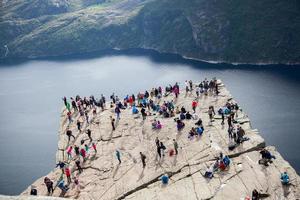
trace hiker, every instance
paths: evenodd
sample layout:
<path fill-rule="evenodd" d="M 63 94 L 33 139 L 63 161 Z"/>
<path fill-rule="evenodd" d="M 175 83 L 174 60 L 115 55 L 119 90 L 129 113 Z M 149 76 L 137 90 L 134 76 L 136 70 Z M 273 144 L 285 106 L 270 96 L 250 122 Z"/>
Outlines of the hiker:
<path fill-rule="evenodd" d="M 262 157 L 262 158 L 263 159 L 259 160 L 259 164 L 265 164 L 263 165 L 268 166 L 268 163 L 272 163 L 272 158 L 275 159 L 277 158 L 271 154 L 268 150 L 264 149 L 260 151 L 260 153 Z"/>
<path fill-rule="evenodd" d="M 189 91 L 189 85 L 187 79 L 185 82 L 185 89 L 186 87 L 185 91 L 186 89 L 186 95 Z"/>
<path fill-rule="evenodd" d="M 67 103 L 67 98 L 65 97 L 63 97 L 63 101 L 65 106 L 67 107 L 68 101 Z"/>
<path fill-rule="evenodd" d="M 166 148 L 164 144 L 162 143 L 164 142 L 160 142 L 160 149 L 162 153 L 163 156 L 165 156 L 165 152 Z"/>
<path fill-rule="evenodd" d="M 67 115 L 69 123 L 70 124 L 73 122 L 72 117 L 72 113 L 70 111 L 66 113 L 68 114 Z"/>
<path fill-rule="evenodd" d="M 68 182 L 69 185 L 71 182 L 71 171 L 69 167 L 66 167 L 65 170 L 65 174 L 67 178 Z"/>
<path fill-rule="evenodd" d="M 70 145 L 67 149 L 67 151 L 68 159 L 72 159 L 72 153 L 73 147 L 71 146 Z"/>
<path fill-rule="evenodd" d="M 59 165 L 59 167 L 62 171 L 63 174 L 64 172 L 64 170 L 63 170 L 66 164 L 64 162 L 60 161 L 56 164 L 56 169 Z"/>
<path fill-rule="evenodd" d="M 231 116 L 228 116 L 227 119 L 228 127 L 232 127 L 233 125 L 232 124 L 232 120 Z"/>
<path fill-rule="evenodd" d="M 68 135 L 68 140 L 70 143 L 70 138 L 73 137 L 75 141 L 75 136 L 73 135 L 71 130 L 68 129 L 66 132 L 67 137 Z"/>
<path fill-rule="evenodd" d="M 283 172 L 285 173 L 282 173 L 280 179 L 281 179 L 281 183 L 284 185 L 288 185 L 290 180 L 289 176 L 288 176 L 287 172 Z"/>
<path fill-rule="evenodd" d="M 53 194 L 54 189 L 53 186 L 53 182 L 47 177 L 45 177 L 44 180 L 44 184 L 45 184 L 47 188 L 48 194 L 49 196 L 52 192 Z"/>
<path fill-rule="evenodd" d="M 189 84 L 191 92 L 193 89 L 193 84 L 192 80 L 189 80 Z"/>
<path fill-rule="evenodd" d="M 74 148 L 74 149 L 76 156 L 79 156 L 80 154 L 79 147 L 75 145 Z"/>
<path fill-rule="evenodd" d="M 63 192 L 65 193 L 65 191 L 66 193 L 69 188 L 65 185 L 64 184 L 64 180 L 62 180 L 64 179 L 60 180 L 57 186 L 58 186 L 58 189 L 59 187 L 62 191 Z"/>
<path fill-rule="evenodd" d="M 173 143 L 175 151 L 175 154 L 178 155 L 178 144 L 176 140 L 174 139 L 173 138 Z"/>
<path fill-rule="evenodd" d="M 238 125 L 237 132 L 237 143 L 242 143 L 244 140 L 243 136 L 245 135 L 245 132 L 243 128 L 239 126 Z"/>
<path fill-rule="evenodd" d="M 80 188 L 79 181 L 78 177 L 74 176 L 73 179 L 75 186 L 76 190 L 78 191 Z"/>
<path fill-rule="evenodd" d="M 112 131 L 115 131 L 115 119 L 111 116 L 110 116 L 112 128 Z"/>
<path fill-rule="evenodd" d="M 157 149 L 157 153 L 159 157 L 160 160 L 161 157 L 161 149 L 160 142 L 157 137 L 155 141 Z"/>
<path fill-rule="evenodd" d="M 88 136 L 90 140 L 90 142 L 92 142 L 91 131 L 90 129 L 87 129 L 86 133 Z"/>
<path fill-rule="evenodd" d="M 97 148 L 95 143 L 92 143 L 92 147 L 95 152 L 96 154 L 97 152 Z"/>
<path fill-rule="evenodd" d="M 132 114 L 138 114 L 139 111 L 138 110 L 136 106 L 134 104 L 132 107 Z"/>
<path fill-rule="evenodd" d="M 167 174 L 166 174 L 162 176 L 161 179 L 163 185 L 164 185 L 168 184 L 169 180 L 169 178 Z"/>
<path fill-rule="evenodd" d="M 196 108 L 198 104 L 197 101 L 194 100 L 192 103 L 192 108 L 195 114 L 196 111 Z"/>
<path fill-rule="evenodd" d="M 119 164 L 121 164 L 120 153 L 120 151 L 118 150 L 116 150 L 116 156 L 119 162 Z"/>
<path fill-rule="evenodd" d="M 145 108 L 143 107 L 141 110 L 141 115 L 142 113 L 143 120 L 145 120 L 147 115 L 146 112 Z"/>
<path fill-rule="evenodd" d="M 75 163 L 77 167 L 77 169 L 79 172 L 80 173 L 84 172 L 83 171 L 83 170 L 80 164 L 80 160 L 77 160 Z"/>
<path fill-rule="evenodd" d="M 120 115 L 121 111 L 119 107 L 117 106 L 115 109 L 116 117 L 117 115 L 117 120 L 120 120 Z"/>
<path fill-rule="evenodd" d="M 161 129 L 162 127 L 161 123 L 159 122 L 161 121 L 157 121 L 156 128 L 157 129 Z"/>
<path fill-rule="evenodd" d="M 89 151 L 89 147 L 86 143 L 85 146 L 85 150 L 87 154 Z"/>
<path fill-rule="evenodd" d="M 186 119 L 188 120 L 192 119 L 193 116 L 188 112 L 187 112 L 185 116 Z"/>
<path fill-rule="evenodd" d="M 82 157 L 84 162 L 86 159 L 86 153 L 85 149 L 81 148 L 80 150 L 80 154 Z"/>
<path fill-rule="evenodd" d="M 223 111 L 222 113 L 221 111 L 221 115 L 222 119 L 221 125 L 224 125 L 225 116 Z"/>
<path fill-rule="evenodd" d="M 259 194 L 257 190 L 255 188 L 252 192 L 252 200 L 259 200 Z"/>
<path fill-rule="evenodd" d="M 87 125 L 88 123 L 89 125 L 89 117 L 87 109 L 84 113 Z"/>
<path fill-rule="evenodd" d="M 185 125 L 181 120 L 177 120 L 177 130 L 179 131 L 183 129 Z"/>
<path fill-rule="evenodd" d="M 215 115 L 214 109 L 213 106 L 209 106 L 208 114 L 209 116 L 210 122 L 214 121 L 213 120 L 213 115 Z"/>
<path fill-rule="evenodd" d="M 78 119 L 77 122 L 78 123 L 76 123 L 78 131 L 81 132 L 81 123 Z"/>
<path fill-rule="evenodd" d="M 141 151 L 140 153 L 141 159 L 143 166 L 144 169 L 146 165 L 145 159 L 146 161 L 146 157 Z"/>

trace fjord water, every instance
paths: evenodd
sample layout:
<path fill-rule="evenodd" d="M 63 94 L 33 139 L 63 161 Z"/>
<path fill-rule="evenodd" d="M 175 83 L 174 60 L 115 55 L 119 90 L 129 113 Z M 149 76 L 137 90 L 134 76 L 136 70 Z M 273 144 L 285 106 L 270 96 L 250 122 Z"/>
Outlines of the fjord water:
<path fill-rule="evenodd" d="M 238 101 L 242 108 L 250 117 L 253 128 L 257 128 L 268 144 L 276 146 L 285 159 L 289 161 L 296 170 L 300 173 L 300 149 L 298 144 L 300 140 L 299 130 L 300 96 L 299 92 L 300 84 L 300 66 L 271 65 L 265 66 L 211 64 L 182 59 L 177 56 L 160 54 L 149 52 L 140 54 L 123 52 L 93 56 L 53 59 L 36 60 L 17 63 L 1 64 L 0 69 L 0 108 L 1 112 L 0 123 L 0 194 L 19 194 L 35 180 L 46 174 L 55 167 L 55 153 L 57 148 L 58 130 L 63 96 L 87 95 L 93 94 L 97 98 L 103 93 L 108 97 L 113 92 L 121 96 L 138 92 L 156 86 L 164 86 L 168 84 L 174 84 L 176 80 L 182 85 L 187 78 L 196 81 L 214 77 L 222 79 L 233 96 Z"/>

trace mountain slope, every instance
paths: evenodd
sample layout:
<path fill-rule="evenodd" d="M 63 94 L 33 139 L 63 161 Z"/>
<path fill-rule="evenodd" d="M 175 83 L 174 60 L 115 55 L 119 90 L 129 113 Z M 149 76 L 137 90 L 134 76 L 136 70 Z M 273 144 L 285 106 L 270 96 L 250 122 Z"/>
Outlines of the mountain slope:
<path fill-rule="evenodd" d="M 191 0 L 187 1 L 179 0 L 68 0 L 61 1 L 51 0 L 46 1 L 34 0 L 27 1 L 20 0 L 12 2 L 6 0 L 1 7 L 0 36 L 1 56 L 5 54 L 4 44 L 8 46 L 9 50 L 8 57 L 31 57 L 52 56 L 87 52 L 113 48 L 123 49 L 132 48 L 143 48 L 152 49 L 162 52 L 175 53 L 196 59 L 247 63 L 300 63 L 300 3 L 296 0 L 279 1 L 275 0 L 263 0 L 258 2 L 249 0 L 237 1 L 229 0 L 225 1 L 219 0 Z"/>

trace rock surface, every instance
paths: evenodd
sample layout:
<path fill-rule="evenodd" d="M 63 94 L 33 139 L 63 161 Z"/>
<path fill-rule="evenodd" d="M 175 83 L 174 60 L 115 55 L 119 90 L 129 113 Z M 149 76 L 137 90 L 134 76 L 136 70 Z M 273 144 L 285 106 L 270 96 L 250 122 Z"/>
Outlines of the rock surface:
<path fill-rule="evenodd" d="M 257 130 L 251 128 L 250 121 L 245 113 L 240 109 L 236 119 L 239 125 L 244 128 L 246 135 L 250 140 L 244 142 L 232 151 L 227 150 L 229 141 L 227 130 L 227 123 L 222 126 L 220 117 L 216 114 L 211 126 L 209 123 L 208 108 L 211 104 L 217 109 L 225 105 L 228 100 L 234 101 L 224 85 L 220 82 L 220 93 L 217 97 L 213 95 L 200 96 L 196 112 L 203 121 L 205 130 L 201 138 L 188 139 L 188 132 L 194 126 L 195 120 L 185 120 L 186 127 L 179 133 L 173 118 L 163 118 L 157 114 L 150 116 L 143 122 L 140 114 L 133 115 L 130 109 L 122 110 L 121 118 L 116 127 L 115 131 L 111 131 L 110 116 L 114 116 L 114 110 L 108 107 L 102 113 L 99 109 L 89 126 L 85 122 L 82 130 L 92 129 L 92 138 L 97 144 L 97 153 L 90 149 L 89 158 L 83 165 L 83 173 L 79 174 L 80 189 L 74 187 L 72 182 L 69 190 L 63 197 L 78 199 L 134 199 L 138 200 L 143 199 L 222 199 L 239 200 L 251 195 L 253 188 L 262 193 L 266 193 L 270 195 L 267 199 L 283 199 L 294 200 L 300 198 L 300 178 L 288 162 L 284 160 L 274 147 L 265 147 L 277 157 L 268 167 L 257 164 L 260 157 L 259 149 L 265 146 L 264 139 L 259 135 Z M 67 160 L 66 149 L 68 145 L 68 140 L 65 134 L 68 125 L 66 112 L 64 108 L 61 117 L 61 124 L 59 132 L 59 141 L 57 155 L 57 161 Z M 231 164 L 227 170 L 215 173 L 213 179 L 208 179 L 203 176 L 205 172 L 215 161 L 220 152 L 231 157 Z M 185 95 L 184 91 L 175 102 L 180 108 L 183 104 L 187 110 L 191 110 L 191 103 L 195 98 L 194 94 Z M 155 141 L 156 136 L 167 146 L 166 154 L 161 161 L 157 161 L 157 157 Z M 69 126 L 76 138 L 75 144 L 79 145 L 82 139 L 89 141 L 87 134 L 77 132 L 76 123 L 74 122 Z M 42 177 L 32 184 L 38 188 L 39 195 L 48 195 Z M 280 174 L 285 171 L 289 173 L 292 185 L 283 187 L 280 180 Z M 173 139 L 177 139 L 179 146 L 179 155 L 170 157 L 167 151 L 173 148 Z M 60 169 L 54 169 L 47 176 L 55 182 L 62 176 Z M 150 123 L 155 119 L 160 120 L 163 126 L 161 130 L 153 130 Z M 164 187 L 159 179 L 164 174 L 168 174 L 171 182 Z M 146 156 L 146 168 L 143 170 L 139 152 L 143 152 Z M 120 150 L 122 163 L 119 165 L 115 155 L 116 148 Z M 173 94 L 162 98 L 161 102 L 175 99 Z M 72 168 L 73 176 L 77 174 L 73 160 L 69 163 Z M 61 190 L 56 187 L 53 196 L 61 196 Z M 30 187 L 21 194 L 29 195 Z"/>

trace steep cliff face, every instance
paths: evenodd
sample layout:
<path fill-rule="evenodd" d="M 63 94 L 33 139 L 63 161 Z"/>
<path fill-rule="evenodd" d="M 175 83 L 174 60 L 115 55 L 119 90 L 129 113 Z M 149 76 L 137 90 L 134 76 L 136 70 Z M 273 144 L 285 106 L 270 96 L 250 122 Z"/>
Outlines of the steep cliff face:
<path fill-rule="evenodd" d="M 52 56 L 86 52 L 114 48 L 122 49 L 133 48 L 142 48 L 153 49 L 161 52 L 174 53 L 197 59 L 231 62 L 254 63 L 300 63 L 300 38 L 299 34 L 300 28 L 300 6 L 297 0 L 278 1 L 274 0 L 265 0 L 257 2 L 248 0 L 240 2 L 230 0 L 226 1 L 218 0 L 211 1 L 203 0 L 192 0 L 188 1 L 176 0 L 97 0 L 84 1 L 80 0 L 62 1 L 51 0 L 39 2 L 38 0 L 20 1 L 4 1 L 1 7 L 0 36 L 1 55 L 4 55 L 4 45 L 8 45 L 10 52 L 8 56 L 29 57 Z"/>
<path fill-rule="evenodd" d="M 76 187 L 73 182 L 69 186 L 69 190 L 64 194 L 56 187 L 52 196 L 62 196 L 77 199 L 101 199 L 105 200 L 122 199 L 160 199 L 171 200 L 187 199 L 191 200 L 208 199 L 220 200 L 224 199 L 239 200 L 251 195 L 253 189 L 257 189 L 261 193 L 268 194 L 267 200 L 295 200 L 300 198 L 300 178 L 292 167 L 281 156 L 274 147 L 266 147 L 276 158 L 269 166 L 259 165 L 260 149 L 266 145 L 263 139 L 256 130 L 251 128 L 250 121 L 246 114 L 239 110 L 236 118 L 237 124 L 245 130 L 245 137 L 250 138 L 232 150 L 228 149 L 229 140 L 227 131 L 228 125 L 221 125 L 221 116 L 215 115 L 213 123 L 209 124 L 208 107 L 212 105 L 217 109 L 225 105 L 227 101 L 234 102 L 230 94 L 220 82 L 220 93 L 218 97 L 211 95 L 206 96 L 202 95 L 199 99 L 199 105 L 195 112 L 203 119 L 204 132 L 201 137 L 188 138 L 188 133 L 198 120 L 184 120 L 185 128 L 178 132 L 174 118 L 165 118 L 152 110 L 144 122 L 140 114 L 133 114 L 130 108 L 121 111 L 121 119 L 116 124 L 116 130 L 112 131 L 110 116 L 114 116 L 114 108 L 108 108 L 103 111 L 97 110 L 97 114 L 93 116 L 92 111 L 89 112 L 91 124 L 83 123 L 82 132 L 77 131 L 76 120 L 85 121 L 76 113 L 72 114 L 75 122 L 68 125 L 66 109 L 62 110 L 57 157 L 57 161 L 66 161 L 71 169 L 73 177 L 78 177 L 80 186 Z M 89 144 L 89 139 L 85 133 L 88 128 L 92 131 L 92 137 L 97 147 L 97 152 L 90 150 L 88 154 L 88 159 L 82 164 L 83 172 L 79 174 L 74 162 L 79 158 L 68 160 L 66 150 L 69 145 L 79 145 L 82 140 Z M 205 178 L 204 174 L 215 162 L 221 151 L 232 159 L 229 167 L 223 171 L 216 171 L 212 179 Z M 174 100 L 176 106 L 184 106 L 187 110 L 191 110 L 191 103 L 195 98 L 194 94 L 186 96 L 182 93 L 177 100 L 171 95 L 162 98 L 159 102 Z M 156 149 L 155 141 L 156 137 L 166 146 L 165 156 L 159 159 Z M 62 178 L 67 182 L 66 178 L 59 169 L 55 169 L 47 175 L 55 183 Z M 38 189 L 39 195 L 47 195 L 47 191 L 42 178 L 32 184 Z M 280 180 L 280 174 L 285 171 L 290 175 L 291 185 L 283 186 Z M 169 156 L 170 149 L 174 149 L 173 139 L 177 140 L 179 146 L 178 155 Z M 76 138 L 69 143 L 65 133 L 68 128 L 72 130 Z M 151 125 L 154 119 L 159 120 L 163 126 L 160 130 L 154 130 Z M 170 181 L 166 186 L 162 184 L 160 179 L 163 174 L 168 174 Z M 146 166 L 143 170 L 139 152 L 143 152 L 146 156 Z M 122 162 L 120 165 L 115 155 L 115 149 L 120 149 Z M 28 195 L 30 187 L 21 194 Z"/>

